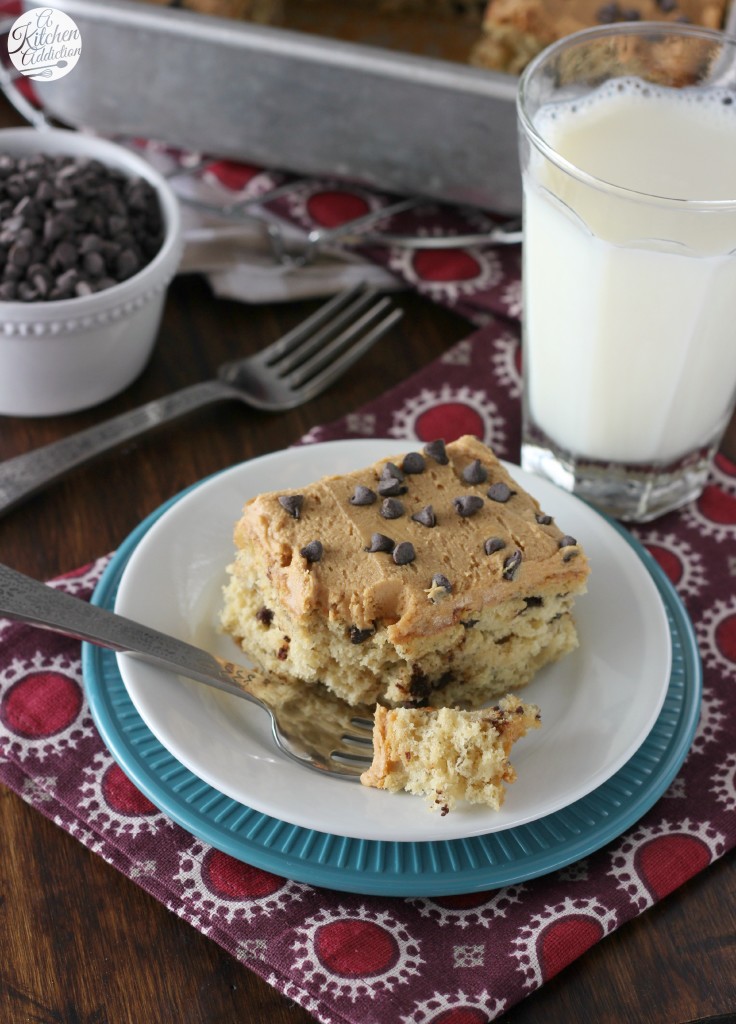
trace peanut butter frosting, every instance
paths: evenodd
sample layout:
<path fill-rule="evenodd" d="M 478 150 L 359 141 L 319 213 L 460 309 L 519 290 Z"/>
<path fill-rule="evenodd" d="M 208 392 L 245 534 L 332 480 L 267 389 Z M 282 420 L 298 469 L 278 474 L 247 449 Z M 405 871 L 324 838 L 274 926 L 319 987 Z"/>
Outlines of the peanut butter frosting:
<path fill-rule="evenodd" d="M 343 623 L 357 635 L 384 625 L 393 644 L 432 634 L 456 622 L 471 619 L 475 611 L 513 599 L 541 593 L 583 592 L 589 569 L 585 554 L 575 538 L 569 537 L 512 478 L 488 447 L 467 435 L 448 445 L 435 441 L 423 449 L 379 461 L 372 466 L 346 475 L 328 476 L 304 488 L 261 494 L 247 503 L 235 530 L 235 543 L 246 559 L 267 575 L 290 614 L 298 619 L 316 612 Z"/>

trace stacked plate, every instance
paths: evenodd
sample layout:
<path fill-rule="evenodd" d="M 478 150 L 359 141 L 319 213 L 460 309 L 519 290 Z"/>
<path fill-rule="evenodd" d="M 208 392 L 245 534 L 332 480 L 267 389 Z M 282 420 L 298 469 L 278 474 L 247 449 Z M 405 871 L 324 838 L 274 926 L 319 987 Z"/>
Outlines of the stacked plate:
<path fill-rule="evenodd" d="M 281 756 L 274 746 L 267 716 L 255 706 L 135 660 L 87 645 L 83 649 L 84 678 L 92 713 L 104 741 L 123 770 L 155 805 L 198 838 L 245 862 L 298 881 L 346 891 L 391 896 L 435 896 L 480 891 L 529 879 L 562 867 L 604 846 L 642 816 L 670 784 L 690 747 L 698 719 L 702 679 L 694 632 L 678 596 L 654 560 L 624 529 L 569 494 L 510 465 L 511 474 L 584 546 L 592 567 L 588 593 L 575 604 L 580 646 L 576 652 L 542 671 L 522 694 L 541 707 L 543 727 L 516 744 L 512 758 L 519 775 L 499 812 L 473 805 L 458 807 L 444 817 L 430 811 L 420 798 L 370 789 L 350 781 L 312 772 Z M 290 449 L 247 462 L 210 478 L 171 501 L 143 522 L 119 549 L 95 592 L 94 602 L 224 656 L 233 657 L 232 639 L 218 632 L 221 591 L 233 553 L 232 530 L 246 499 L 262 491 L 302 486 L 328 473 L 342 473 L 401 452 L 405 442 L 361 439 Z"/>

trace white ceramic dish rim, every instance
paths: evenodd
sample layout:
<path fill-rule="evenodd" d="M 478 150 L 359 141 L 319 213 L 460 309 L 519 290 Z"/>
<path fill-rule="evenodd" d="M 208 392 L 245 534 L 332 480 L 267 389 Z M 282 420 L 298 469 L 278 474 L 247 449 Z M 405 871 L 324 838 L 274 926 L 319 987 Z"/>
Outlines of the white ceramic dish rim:
<path fill-rule="evenodd" d="M 71 317 L 78 321 L 83 315 L 92 316 L 112 306 L 123 306 L 158 279 L 160 288 L 166 287 L 175 273 L 181 256 L 182 238 L 181 213 L 178 199 L 162 174 L 147 161 L 132 150 L 96 136 L 65 129 L 38 129 L 31 127 L 0 129 L 0 151 L 14 156 L 41 152 L 84 157 L 96 159 L 129 175 L 145 178 L 156 190 L 164 222 L 164 237 L 161 247 L 149 263 L 129 278 L 99 292 L 86 296 L 40 302 L 0 301 L 0 322 L 10 323 L 32 319 L 37 322 L 56 321 Z"/>
<path fill-rule="evenodd" d="M 308 771 L 278 754 L 273 744 L 265 715 L 249 705 L 124 656 L 118 656 L 119 670 L 134 706 L 158 741 L 193 773 L 227 796 L 279 820 L 331 834 L 386 841 L 424 841 L 465 838 L 518 826 L 552 813 L 580 799 L 615 774 L 643 742 L 661 710 L 670 677 L 671 639 L 663 602 L 641 559 L 605 518 L 574 497 L 511 466 L 518 481 L 538 497 L 543 507 L 584 544 L 593 565 L 589 593 L 578 601 L 576 616 L 581 638 L 580 650 L 545 670 L 521 694 L 541 706 L 544 726 L 518 743 L 511 758 L 520 775 L 500 812 L 464 804 L 444 817 L 429 812 L 423 800 L 403 794 L 393 795 Z M 122 576 L 115 610 L 218 653 L 232 655 L 232 640 L 219 634 L 216 621 L 225 569 L 232 556 L 231 531 L 245 499 L 263 490 L 302 485 L 327 472 L 342 472 L 413 447 L 405 442 L 360 439 L 293 448 L 244 463 L 202 483 L 166 511 L 137 546 Z"/>

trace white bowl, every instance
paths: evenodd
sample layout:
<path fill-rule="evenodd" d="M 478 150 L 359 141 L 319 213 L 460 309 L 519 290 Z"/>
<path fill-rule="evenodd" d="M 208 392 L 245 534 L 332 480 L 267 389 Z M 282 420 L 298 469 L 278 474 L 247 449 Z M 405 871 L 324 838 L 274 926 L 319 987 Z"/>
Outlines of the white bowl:
<path fill-rule="evenodd" d="M 0 130 L 0 152 L 14 156 L 38 153 L 93 158 L 132 177 L 145 178 L 156 190 L 164 222 L 164 242 L 153 260 L 129 279 L 91 295 L 53 301 L 19 302 L 0 301 L 0 415 L 47 416 L 71 412 L 100 403 L 127 387 L 141 372 L 151 355 L 159 328 L 167 288 L 178 267 L 182 250 L 182 230 L 178 201 L 165 179 L 143 159 L 119 145 L 71 131 L 24 128 Z"/>

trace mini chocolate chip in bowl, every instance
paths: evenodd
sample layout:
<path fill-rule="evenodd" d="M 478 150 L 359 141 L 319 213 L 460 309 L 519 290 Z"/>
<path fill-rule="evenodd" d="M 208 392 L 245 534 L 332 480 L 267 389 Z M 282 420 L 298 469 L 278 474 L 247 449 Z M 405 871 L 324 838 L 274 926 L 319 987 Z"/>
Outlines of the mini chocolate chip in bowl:
<path fill-rule="evenodd" d="M 6 157 L 0 183 L 0 277 L 3 300 L 33 302 L 69 299 L 112 287 L 134 275 L 154 258 L 163 243 L 164 226 L 162 214 L 154 186 L 143 178 L 134 178 L 97 160 L 69 155 L 32 154 Z"/>
<path fill-rule="evenodd" d="M 0 130 L 0 151 L 4 169 L 0 177 L 0 361 L 0 415 L 43 416 L 66 413 L 96 405 L 127 387 L 145 367 L 156 340 L 168 284 L 178 268 L 182 249 L 180 205 L 168 183 L 141 155 L 113 143 L 72 131 L 51 129 L 41 132 L 28 128 Z"/>

